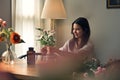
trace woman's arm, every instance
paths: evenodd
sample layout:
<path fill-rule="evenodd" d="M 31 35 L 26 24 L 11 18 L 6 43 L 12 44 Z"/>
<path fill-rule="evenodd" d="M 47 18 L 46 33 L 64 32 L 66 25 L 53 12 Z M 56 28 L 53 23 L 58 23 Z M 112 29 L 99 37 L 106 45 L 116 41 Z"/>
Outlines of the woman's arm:
<path fill-rule="evenodd" d="M 68 49 L 68 45 L 66 44 L 61 48 L 60 49 L 54 48 L 50 50 L 53 50 L 53 53 L 54 51 L 56 55 L 61 56 L 74 55 L 80 56 L 80 55 L 93 56 L 94 54 L 93 55 L 94 51 L 94 46 L 92 42 L 90 40 L 87 44 L 77 51 L 77 53 L 73 52 L 69 52 Z"/>
<path fill-rule="evenodd" d="M 59 49 L 54 47 L 48 46 L 50 53 L 52 53 L 58 56 L 66 56 L 72 54 L 71 52 L 59 50 Z M 47 50 L 48 52 L 48 49 Z"/>

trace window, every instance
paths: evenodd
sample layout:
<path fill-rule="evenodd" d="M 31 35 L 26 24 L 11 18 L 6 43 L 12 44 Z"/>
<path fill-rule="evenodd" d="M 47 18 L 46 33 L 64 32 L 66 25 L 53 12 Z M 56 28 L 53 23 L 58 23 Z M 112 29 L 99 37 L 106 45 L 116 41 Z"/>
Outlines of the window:
<path fill-rule="evenodd" d="M 15 53 L 16 53 L 18 57 L 24 54 L 26 54 L 26 52 L 28 49 L 28 47 L 34 47 L 36 51 L 38 47 L 36 46 L 38 45 L 35 39 L 36 35 L 35 27 L 39 27 L 37 26 L 40 25 L 40 10 L 41 12 L 40 5 L 40 1 L 42 0 L 14 0 L 14 1 L 12 0 L 12 5 L 13 3 L 12 7 L 13 11 L 12 12 L 12 24 L 15 29 L 16 32 L 20 33 L 21 37 L 25 42 L 26 43 L 16 44 L 15 47 Z"/>

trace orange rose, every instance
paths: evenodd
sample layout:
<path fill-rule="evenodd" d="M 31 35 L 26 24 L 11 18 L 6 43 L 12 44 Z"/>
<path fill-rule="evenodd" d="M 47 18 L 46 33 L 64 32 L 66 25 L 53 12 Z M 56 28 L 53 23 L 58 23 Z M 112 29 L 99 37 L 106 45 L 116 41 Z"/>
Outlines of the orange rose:
<path fill-rule="evenodd" d="M 19 43 L 20 43 L 21 39 L 20 40 L 20 35 L 19 34 L 15 32 L 11 32 L 10 37 L 10 42 L 14 44 Z"/>

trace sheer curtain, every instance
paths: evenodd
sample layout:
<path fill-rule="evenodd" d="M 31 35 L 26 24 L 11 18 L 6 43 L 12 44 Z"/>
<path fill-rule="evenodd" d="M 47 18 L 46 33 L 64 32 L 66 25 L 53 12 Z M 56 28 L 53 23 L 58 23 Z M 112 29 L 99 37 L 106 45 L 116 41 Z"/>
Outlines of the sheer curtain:
<path fill-rule="evenodd" d="M 41 4 L 41 0 L 14 0 L 12 3 L 12 24 L 14 27 L 16 32 L 18 32 L 21 36 L 21 37 L 25 42 L 26 43 L 16 44 L 15 47 L 15 53 L 16 53 L 18 57 L 24 54 L 26 54 L 27 51 L 29 47 L 34 47 L 35 49 L 35 51 L 39 51 L 39 44 L 36 40 L 37 33 L 36 32 L 35 27 L 36 27 L 40 26 L 41 20 L 40 20 Z"/>

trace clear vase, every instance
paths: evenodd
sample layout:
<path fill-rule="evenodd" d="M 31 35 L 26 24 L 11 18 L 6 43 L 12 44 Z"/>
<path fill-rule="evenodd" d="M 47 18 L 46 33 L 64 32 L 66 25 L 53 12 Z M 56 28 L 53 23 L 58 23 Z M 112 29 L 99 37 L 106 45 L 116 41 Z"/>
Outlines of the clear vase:
<path fill-rule="evenodd" d="M 16 58 L 16 54 L 11 50 L 11 46 L 7 46 L 7 50 L 3 52 L 2 57 L 2 62 L 8 64 L 13 64 Z"/>
<path fill-rule="evenodd" d="M 50 52 L 50 48 L 48 46 L 47 49 L 47 54 L 43 57 L 43 61 L 48 62 L 52 62 L 52 63 L 56 62 L 56 55 L 55 54 Z"/>

